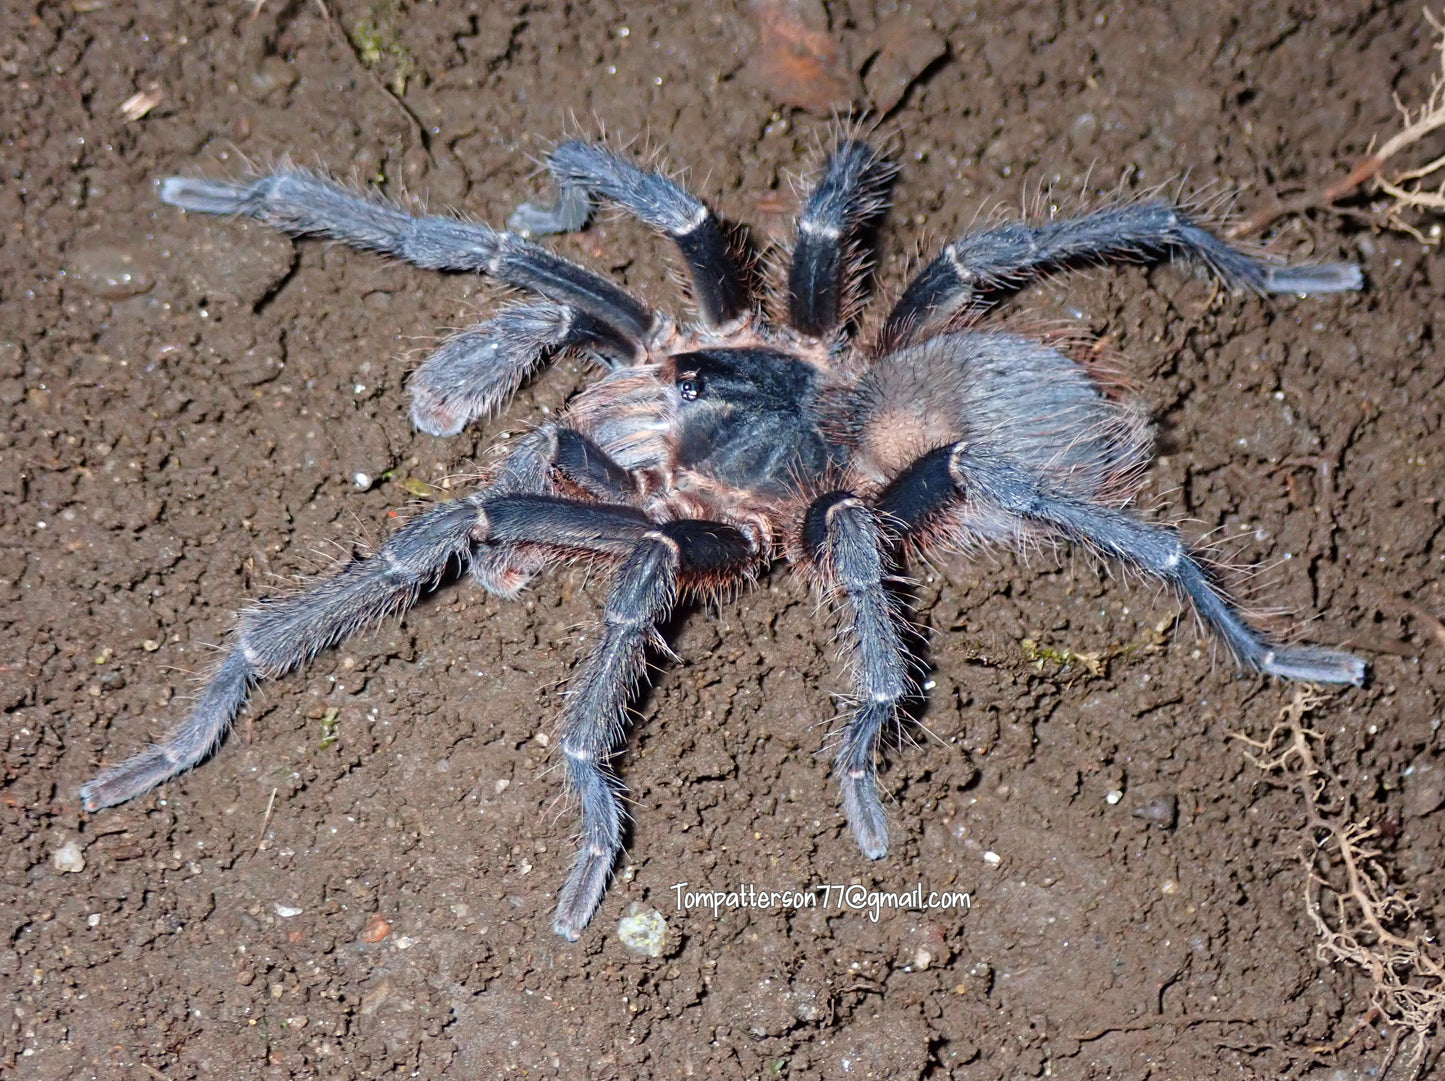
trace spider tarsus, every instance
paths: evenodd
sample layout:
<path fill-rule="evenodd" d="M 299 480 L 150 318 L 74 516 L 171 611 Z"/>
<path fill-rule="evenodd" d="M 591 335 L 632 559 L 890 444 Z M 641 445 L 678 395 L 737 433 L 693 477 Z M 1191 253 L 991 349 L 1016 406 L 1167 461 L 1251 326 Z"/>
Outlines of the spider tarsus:
<path fill-rule="evenodd" d="M 507 228 L 522 236 L 531 238 L 577 232 L 586 226 L 595 208 L 588 191 L 583 187 L 559 183 L 556 199 L 552 203 L 529 202 L 518 205 L 507 221 Z"/>
<path fill-rule="evenodd" d="M 888 834 L 885 810 L 878 794 L 874 771 L 866 769 L 842 773 L 839 777 L 845 815 L 861 853 L 871 861 L 885 857 L 888 850 Z"/>
<path fill-rule="evenodd" d="M 1319 295 L 1340 292 L 1361 290 L 1364 285 L 1363 272 L 1357 264 L 1344 262 L 1322 264 L 1272 267 L 1267 268 L 1264 287 L 1267 292 L 1281 294 Z"/>
<path fill-rule="evenodd" d="M 239 643 L 227 656 L 202 693 L 191 713 L 159 743 L 104 771 L 80 790 L 83 807 L 89 811 L 126 802 L 200 763 L 213 751 L 246 701 L 255 670 Z"/>
<path fill-rule="evenodd" d="M 155 787 L 176 774 L 177 768 L 162 745 L 151 746 L 117 766 L 105 770 L 79 789 L 83 808 L 86 812 L 94 812 L 103 808 L 120 804 Z"/>
<path fill-rule="evenodd" d="M 1275 648 L 1268 650 L 1258 664 L 1260 670 L 1271 675 L 1296 681 L 1339 685 L 1348 684 L 1361 688 L 1366 681 L 1367 667 L 1363 660 L 1346 652 L 1317 647 Z"/>
<path fill-rule="evenodd" d="M 159 187 L 159 197 L 163 202 L 187 211 L 220 215 L 229 215 L 248 212 L 254 197 L 255 184 L 250 182 L 220 181 L 188 177 L 169 177 L 162 180 Z"/>
<path fill-rule="evenodd" d="M 570 941 L 576 941 L 592 918 L 606 890 L 616 856 L 616 851 L 600 851 L 589 846 L 581 853 L 560 895 L 553 925 L 554 932 Z"/>

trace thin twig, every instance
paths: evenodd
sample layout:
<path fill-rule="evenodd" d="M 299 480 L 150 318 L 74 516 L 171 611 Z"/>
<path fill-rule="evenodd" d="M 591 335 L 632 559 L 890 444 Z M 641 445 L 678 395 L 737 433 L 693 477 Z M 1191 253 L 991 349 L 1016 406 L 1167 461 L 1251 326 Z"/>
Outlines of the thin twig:
<path fill-rule="evenodd" d="M 272 816 L 276 799 L 279 788 L 273 788 L 260 830 L 260 835 L 255 849 L 252 854 L 253 858 L 260 853 L 266 837 L 266 831 Z"/>

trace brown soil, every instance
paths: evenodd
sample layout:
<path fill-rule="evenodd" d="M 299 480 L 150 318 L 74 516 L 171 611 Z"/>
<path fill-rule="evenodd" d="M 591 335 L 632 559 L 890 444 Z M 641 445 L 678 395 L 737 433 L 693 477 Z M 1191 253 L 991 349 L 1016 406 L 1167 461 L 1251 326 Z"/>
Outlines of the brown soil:
<path fill-rule="evenodd" d="M 488 287 L 161 206 L 153 183 L 171 172 L 224 174 L 285 155 L 497 221 L 540 189 L 533 159 L 575 120 L 662 148 L 726 217 L 780 230 L 787 183 L 831 125 L 784 106 L 742 6 L 393 3 L 334 3 L 341 26 L 374 29 L 375 76 L 310 3 L 134 3 L 10 4 L 0 16 L 0 82 L 6 102 L 0 392 L 9 418 L 0 474 L 4 799 L 0 811 L 0 1074 L 17 1078 L 637 1076 L 974 1078 L 1367 1076 L 1388 1046 L 1378 1023 L 1329 1053 L 1366 1013 L 1370 981 L 1320 961 L 1302 902 L 1299 799 L 1251 765 L 1229 733 L 1265 734 L 1294 688 L 1237 675 L 1160 590 L 1076 559 L 941 559 L 918 589 L 936 683 L 916 744 L 889 753 L 895 851 L 876 865 L 862 860 L 836 809 L 824 744 L 841 672 L 804 580 L 781 569 L 736 602 L 680 620 L 673 642 L 685 663 L 659 671 L 622 765 L 636 812 L 627 861 L 582 942 L 568 946 L 548 926 L 573 843 L 545 736 L 606 582 L 554 572 L 514 605 L 460 584 L 265 690 L 212 762 L 132 805 L 85 816 L 77 787 L 178 717 L 239 607 L 386 533 L 425 483 L 464 473 L 499 436 L 561 406 L 588 373 L 565 362 L 536 380 L 500 418 L 446 441 L 409 427 L 404 375 L 441 329 L 470 322 Z M 1437 251 L 1327 215 L 1281 222 L 1271 244 L 1294 258 L 1356 258 L 1368 268 L 1366 293 L 1319 300 L 1235 298 L 1173 267 L 1073 274 L 1023 298 L 1032 318 L 1086 327 L 1122 356 L 1161 423 L 1161 456 L 1146 494 L 1239 564 L 1265 566 L 1250 595 L 1308 622 L 1306 637 L 1369 656 L 1370 685 L 1333 696 L 1315 717 L 1335 764 L 1376 823 L 1397 883 L 1424 898 L 1417 930 L 1441 926 L 1445 664 L 1442 591 L 1441 262 Z M 878 279 L 896 293 L 916 248 L 1046 189 L 1066 208 L 1121 186 L 1238 192 L 1242 211 L 1338 176 L 1394 118 L 1391 95 L 1421 96 L 1431 45 L 1414 5 L 965 4 L 928 0 L 906 7 L 834 4 L 833 29 L 877 100 L 910 86 L 892 116 L 903 169 Z M 969 892 L 971 911 L 677 911 L 672 884 L 698 889 L 802 889 L 829 883 Z M 607 222 L 558 245 L 672 306 L 663 246 L 627 223 Z M 655 961 L 626 952 L 614 931 L 635 901 L 666 915 L 670 952 Z M 380 86 L 407 62 L 404 96 L 430 147 Z M 128 122 L 121 103 L 155 87 L 160 103 Z M 63 874 L 52 855 L 73 840 L 85 868 Z"/>

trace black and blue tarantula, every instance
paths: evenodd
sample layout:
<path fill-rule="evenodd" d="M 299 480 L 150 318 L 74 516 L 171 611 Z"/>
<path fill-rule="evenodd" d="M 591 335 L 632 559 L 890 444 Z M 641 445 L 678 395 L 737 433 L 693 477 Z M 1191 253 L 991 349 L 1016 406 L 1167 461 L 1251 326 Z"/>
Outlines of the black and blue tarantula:
<path fill-rule="evenodd" d="M 1062 537 L 1157 577 L 1187 599 L 1244 668 L 1290 679 L 1360 685 L 1366 666 L 1348 652 L 1276 644 L 1243 620 L 1203 562 L 1175 532 L 1126 510 L 1150 453 L 1150 428 L 1138 403 L 1054 344 L 977 325 L 991 304 L 1041 274 L 1081 263 L 1183 257 L 1207 266 L 1228 284 L 1261 293 L 1325 293 L 1361 287 L 1353 264 L 1278 267 L 1224 243 L 1169 202 L 1136 202 L 1038 226 L 1005 223 L 953 241 L 911 283 L 868 341 L 856 340 L 866 234 L 884 210 L 896 167 L 867 145 L 845 138 L 828 156 L 801 208 L 785 288 L 785 319 L 766 319 L 728 235 L 702 202 L 672 181 L 581 141 L 562 142 L 547 159 L 558 193 L 555 204 L 519 207 L 508 233 L 449 217 L 419 217 L 306 172 L 284 170 L 237 182 L 169 178 L 160 198 L 185 210 L 256 217 L 294 235 L 318 234 L 441 271 L 476 271 L 536 295 L 451 338 L 412 376 L 413 420 L 422 431 L 445 436 L 498 406 L 547 358 L 568 351 L 596 360 L 605 373 L 556 420 L 521 437 L 478 492 L 421 512 L 376 551 L 308 591 L 245 610 L 228 652 L 187 719 L 157 744 L 100 774 L 81 790 L 87 811 L 123 802 L 199 763 L 219 744 L 258 679 L 277 677 L 381 617 L 402 613 L 458 563 L 486 590 L 511 598 L 546 565 L 583 557 L 616 565 L 597 645 L 567 689 L 559 745 L 581 812 L 581 850 L 558 901 L 554 930 L 575 941 L 599 905 L 623 842 L 622 787 L 610 766 L 649 648 L 668 653 L 657 628 L 682 598 L 750 578 L 780 559 L 804 567 L 833 601 L 851 642 L 853 687 L 835 763 L 844 812 L 863 855 L 878 860 L 889 847 L 875 764 L 880 736 L 916 694 L 903 614 L 889 581 L 910 552 Z M 690 274 L 697 321 L 683 324 L 637 300 L 609 281 L 523 238 L 582 227 L 598 198 L 613 203 L 673 240 Z"/>

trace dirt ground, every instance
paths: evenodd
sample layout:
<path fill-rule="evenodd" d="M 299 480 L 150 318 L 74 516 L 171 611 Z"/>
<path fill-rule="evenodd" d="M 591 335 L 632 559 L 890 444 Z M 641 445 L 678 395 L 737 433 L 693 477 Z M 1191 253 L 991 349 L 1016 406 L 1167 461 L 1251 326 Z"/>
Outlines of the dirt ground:
<path fill-rule="evenodd" d="M 785 238 L 791 175 L 812 160 L 830 122 L 787 105 L 781 75 L 759 61 L 757 17 L 722 5 L 342 2 L 251 5 L 77 1 L 9 4 L 0 16 L 0 83 L 5 95 L 0 387 L 8 423 L 0 449 L 0 745 L 4 749 L 0 863 L 0 1073 L 12 1078 L 749 1077 L 1376 1077 L 1396 1031 L 1367 1014 L 1374 986 L 1353 966 L 1323 962 L 1304 903 L 1301 796 L 1251 763 L 1233 732 L 1263 738 L 1297 689 L 1238 674 L 1167 593 L 1076 557 L 949 559 L 919 570 L 918 619 L 930 637 L 931 706 L 885 768 L 895 846 L 877 865 L 862 859 L 838 811 L 824 743 L 844 674 L 805 582 L 781 567 L 737 602 L 679 620 L 671 639 L 685 662 L 659 670 L 621 762 L 636 818 L 618 878 L 580 943 L 567 945 L 549 927 L 574 844 L 547 735 L 607 583 L 557 571 L 512 605 L 461 583 L 264 690 L 214 760 L 132 805 L 83 815 L 76 789 L 179 717 L 238 609 L 385 535 L 419 498 L 443 498 L 501 436 L 558 409 L 589 374 L 564 361 L 532 382 L 502 416 L 446 441 L 411 429 L 404 378 L 442 330 L 474 322 L 490 287 L 160 205 L 154 182 L 171 173 L 223 175 L 284 155 L 498 222 L 541 189 L 534 159 L 572 124 L 661 148 L 725 217 Z M 1342 216 L 1284 218 L 1266 239 L 1282 255 L 1362 262 L 1368 290 L 1328 299 L 1234 297 L 1178 267 L 1090 271 L 1029 291 L 1017 309 L 1103 337 L 1124 360 L 1160 424 L 1160 457 L 1143 496 L 1237 565 L 1265 568 L 1247 583 L 1251 602 L 1369 659 L 1369 685 L 1331 695 L 1308 717 L 1344 790 L 1376 824 L 1389 886 L 1421 899 L 1401 934 L 1432 934 L 1443 922 L 1445 550 L 1438 250 Z M 832 32 L 889 122 L 903 170 L 882 242 L 879 287 L 896 296 L 918 251 L 966 229 L 981 209 L 1048 200 L 1062 207 L 1181 180 L 1191 193 L 1237 192 L 1241 212 L 1337 177 L 1395 120 L 1391 94 L 1420 99 L 1433 63 L 1417 4 L 926 3 L 831 5 Z M 968 892 L 972 907 L 939 909 L 679 909 L 676 883 L 695 891 L 804 890 L 827 884 Z M 628 223 L 606 221 L 556 246 L 674 308 L 665 246 Z M 634 903 L 661 911 L 670 929 L 663 957 L 631 954 L 615 933 Z"/>

